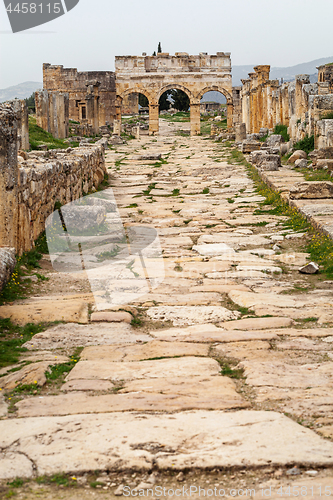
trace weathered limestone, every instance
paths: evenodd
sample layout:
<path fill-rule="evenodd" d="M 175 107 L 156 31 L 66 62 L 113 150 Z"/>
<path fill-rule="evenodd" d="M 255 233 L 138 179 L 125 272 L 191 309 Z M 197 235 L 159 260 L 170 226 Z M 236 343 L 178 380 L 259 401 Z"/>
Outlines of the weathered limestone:
<path fill-rule="evenodd" d="M 88 305 L 83 301 L 76 299 L 62 300 L 62 298 L 55 297 L 51 300 L 39 300 L 37 299 L 25 301 L 19 305 L 6 305 L 0 306 L 0 318 L 10 318 L 13 322 L 23 326 L 28 323 L 34 323 L 52 321 L 62 321 L 74 323 L 88 323 Z"/>
<path fill-rule="evenodd" d="M 12 105 L 3 103 L 0 107 L 0 247 L 17 247 L 18 215 L 18 188 L 17 137 L 17 117 Z"/>
<path fill-rule="evenodd" d="M 71 323 L 70 325 L 58 325 L 43 332 L 39 333 L 34 336 L 32 341 L 26 342 L 24 346 L 30 350 L 41 349 L 41 350 L 48 349 L 68 348 L 78 346 L 110 345 L 113 344 L 126 343 L 147 342 L 152 340 L 152 336 L 136 332 L 128 323 L 118 323 L 111 327 L 107 324 L 87 324 L 87 325 Z"/>
<path fill-rule="evenodd" d="M 68 137 L 69 133 L 69 97 L 67 93 L 65 93 L 54 91 L 40 90 L 35 93 L 36 111 L 37 125 L 53 135 L 56 138 L 62 139 Z"/>
<path fill-rule="evenodd" d="M 17 144 L 18 150 L 30 150 L 29 137 L 29 131 L 28 110 L 27 103 L 23 100 L 16 99 L 9 102 L 12 108 L 16 114 L 17 120 Z"/>
<path fill-rule="evenodd" d="M 333 135 L 332 120 L 325 120 L 325 114 L 333 112 L 333 97 L 331 81 L 331 69 L 329 64 L 326 69 L 319 68 L 318 83 L 310 84 L 309 75 L 296 75 L 294 82 L 288 82 L 280 85 L 278 80 L 269 80 L 270 66 L 258 66 L 254 68 L 254 72 L 249 74 L 249 78 L 242 80 L 243 86 L 241 91 L 242 109 L 242 120 L 246 125 L 247 133 L 257 133 L 264 128 L 271 129 L 280 124 L 287 126 L 289 135 L 294 143 L 307 136 L 315 135 L 315 147 L 322 148 L 332 145 Z M 322 79 L 328 78 L 327 82 Z M 281 144 L 280 149 L 283 149 Z"/>
<path fill-rule="evenodd" d="M 29 477 L 36 475 L 51 475 L 59 473 L 82 472 L 93 470 L 122 470 L 135 469 L 150 470 L 154 467 L 161 470 L 197 468 L 204 469 L 218 467 L 250 467 L 297 464 L 308 465 L 332 465 L 333 445 L 316 435 L 312 430 L 305 428 L 283 415 L 274 412 L 242 410 L 236 413 L 210 412 L 200 410 L 170 415 L 150 415 L 148 424 L 147 415 L 127 413 L 96 415 L 84 415 L 57 417 L 41 417 L 4 420 L 0 422 L 2 445 L 5 450 L 1 463 L 0 478 Z M 68 439 L 70 446 L 63 446 Z"/>
<path fill-rule="evenodd" d="M 86 113 L 87 109 L 86 100 L 86 83 L 92 81 L 100 81 L 99 94 L 99 100 L 100 106 L 104 109 L 104 113 L 100 113 L 99 118 L 99 126 L 112 123 L 116 115 L 115 101 L 116 97 L 115 73 L 110 71 L 97 71 L 79 72 L 74 68 L 68 68 L 58 65 L 43 64 L 43 89 L 50 91 L 57 91 L 69 94 L 69 118 L 75 121 L 83 121 L 87 119 Z"/>
<path fill-rule="evenodd" d="M 329 198 L 333 198 L 333 183 L 326 181 L 313 181 L 311 182 L 303 182 L 295 184 L 290 190 L 290 199 L 312 199 Z"/>
<path fill-rule="evenodd" d="M 15 252 L 15 248 L 1 247 L 0 250 L 0 292 L 7 282 L 8 282 L 16 264 Z"/>
<path fill-rule="evenodd" d="M 241 123 L 235 126 L 235 142 L 241 142 L 246 139 L 246 125 L 245 123 Z"/>
<path fill-rule="evenodd" d="M 159 99 L 164 92 L 175 88 L 184 91 L 190 99 L 191 113 L 191 135 L 196 135 L 200 133 L 200 100 L 205 93 L 212 90 L 221 92 L 227 99 L 228 114 L 227 112 L 228 127 L 231 128 L 233 124 L 233 93 L 231 75 L 230 53 L 219 52 L 215 55 L 202 54 L 190 57 L 187 53 L 176 53 L 174 57 L 166 53 L 160 53 L 155 56 L 117 56 L 116 58 L 117 120 L 121 118 L 121 101 L 129 95 L 140 93 L 146 96 L 149 101 L 149 135 L 157 134 L 159 129 L 158 117 L 159 107 Z"/>

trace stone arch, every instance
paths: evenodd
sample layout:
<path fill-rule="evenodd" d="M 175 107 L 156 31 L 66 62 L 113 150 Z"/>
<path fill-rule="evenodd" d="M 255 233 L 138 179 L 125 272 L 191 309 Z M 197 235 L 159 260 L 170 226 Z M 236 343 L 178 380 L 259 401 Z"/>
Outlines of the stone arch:
<path fill-rule="evenodd" d="M 223 94 L 227 100 L 227 125 L 228 129 L 231 129 L 233 125 L 233 99 L 231 94 L 222 87 L 212 85 L 204 88 L 198 93 L 197 98 L 200 104 L 201 99 L 206 92 L 215 91 L 219 92 Z"/>
<path fill-rule="evenodd" d="M 184 86 L 183 86 L 176 83 L 174 84 L 170 84 L 163 87 L 158 91 L 156 97 L 158 103 L 159 101 L 159 100 L 162 95 L 169 90 L 177 89 L 183 91 L 189 98 L 191 102 L 194 98 L 193 94 Z"/>
<path fill-rule="evenodd" d="M 233 104 L 233 100 L 232 97 L 229 92 L 227 92 L 224 88 L 217 86 L 208 86 L 210 87 L 206 87 L 199 92 L 197 96 L 196 97 L 200 102 L 204 94 L 211 91 L 215 91 L 219 92 L 223 94 L 227 100 L 227 104 Z"/>
<path fill-rule="evenodd" d="M 150 92 L 143 88 L 130 88 L 125 90 L 119 94 L 118 93 L 116 97 L 122 99 L 126 96 L 132 94 L 142 94 L 146 96 L 149 102 L 153 100 L 153 98 Z"/>

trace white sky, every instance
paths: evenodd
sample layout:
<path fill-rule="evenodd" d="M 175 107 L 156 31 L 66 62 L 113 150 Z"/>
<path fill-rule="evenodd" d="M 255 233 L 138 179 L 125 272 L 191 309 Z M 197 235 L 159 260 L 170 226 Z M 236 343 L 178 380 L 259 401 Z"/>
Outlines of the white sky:
<path fill-rule="evenodd" d="M 283 67 L 333 55 L 333 0 L 157 0 L 83 0 L 69 13 L 49 23 L 22 33 L 12 34 L 3 2 L 0 0 L 0 89 L 27 81 L 42 81 L 42 63 L 47 62 L 85 70 L 114 70 L 114 56 L 119 55 L 140 55 L 143 51 L 152 54 L 160 40 L 163 51 L 173 54 L 179 50 L 195 55 L 202 51 L 214 54 L 218 51 L 231 52 L 232 64 L 266 64 Z"/>

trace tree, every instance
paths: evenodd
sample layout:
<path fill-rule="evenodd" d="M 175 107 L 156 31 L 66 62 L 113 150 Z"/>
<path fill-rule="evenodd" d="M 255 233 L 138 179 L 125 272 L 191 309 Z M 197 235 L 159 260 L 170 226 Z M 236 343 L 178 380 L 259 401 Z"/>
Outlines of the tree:
<path fill-rule="evenodd" d="M 147 107 L 149 106 L 149 102 L 146 96 L 140 93 L 139 96 L 139 105 L 142 107 Z"/>
<path fill-rule="evenodd" d="M 34 93 L 28 98 L 24 99 L 29 109 L 33 110 L 34 113 L 35 111 L 35 93 Z"/>
<path fill-rule="evenodd" d="M 186 93 L 181 90 L 175 89 L 174 88 L 171 92 L 171 97 L 174 102 L 173 103 L 173 107 L 178 110 L 181 111 L 188 111 L 188 110 L 190 106 L 190 100 Z"/>
<path fill-rule="evenodd" d="M 156 56 L 156 51 L 154 51 L 153 54 L 153 56 Z"/>
<path fill-rule="evenodd" d="M 158 53 L 162 53 L 161 42 L 159 42 L 158 47 Z"/>
<path fill-rule="evenodd" d="M 169 94 L 168 92 L 164 92 L 160 98 L 159 103 L 159 111 L 167 110 L 170 108 L 170 104 L 171 104 L 169 100 L 168 101 Z"/>

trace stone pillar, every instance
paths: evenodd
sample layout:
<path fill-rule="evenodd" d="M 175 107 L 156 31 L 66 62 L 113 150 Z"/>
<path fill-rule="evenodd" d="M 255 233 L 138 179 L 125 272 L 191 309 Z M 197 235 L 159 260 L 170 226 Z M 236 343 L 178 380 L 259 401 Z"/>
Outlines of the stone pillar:
<path fill-rule="evenodd" d="M 18 206 L 18 178 L 17 149 L 17 121 L 15 112 L 10 104 L 2 104 L 0 107 L 0 247 L 4 246 L 17 248 L 17 228 Z"/>
<path fill-rule="evenodd" d="M 40 90 L 35 93 L 37 125 L 53 135 L 53 137 L 61 139 L 68 137 L 69 133 L 69 94 L 55 91 Z"/>
<path fill-rule="evenodd" d="M 119 120 L 115 119 L 113 123 L 113 135 L 116 135 L 121 136 L 121 120 Z"/>
<path fill-rule="evenodd" d="M 239 124 L 235 125 L 235 142 L 241 142 L 246 139 L 246 124 L 244 123 Z"/>
<path fill-rule="evenodd" d="M 29 131 L 28 110 L 27 103 L 23 100 L 16 99 L 10 102 L 11 106 L 16 114 L 17 120 L 17 130 L 18 150 L 30 150 L 29 137 Z"/>
<path fill-rule="evenodd" d="M 227 105 L 227 126 L 228 130 L 231 130 L 233 126 L 233 104 L 232 102 L 228 102 Z"/>
<path fill-rule="evenodd" d="M 93 134 L 97 135 L 99 132 L 99 93 L 98 89 L 101 83 L 97 81 L 86 82 L 87 90 L 86 100 L 87 104 L 87 118 L 90 125 L 92 126 Z"/>
<path fill-rule="evenodd" d="M 296 111 L 296 118 L 298 119 L 305 120 L 305 112 L 303 98 L 303 90 L 302 88 L 304 84 L 308 84 L 310 83 L 310 79 L 309 75 L 303 74 L 299 75 L 296 75 L 295 80 L 296 87 L 295 89 Z"/>
<path fill-rule="evenodd" d="M 149 135 L 154 135 L 158 134 L 159 130 L 159 104 L 157 103 L 150 103 L 149 101 Z"/>
<path fill-rule="evenodd" d="M 200 134 L 201 133 L 200 114 L 200 102 L 191 102 L 190 105 L 190 118 L 191 136 L 195 136 Z"/>
<path fill-rule="evenodd" d="M 51 130 L 50 129 L 49 116 L 49 92 L 46 90 L 39 90 L 35 92 L 36 121 L 38 126 L 47 131 Z"/>

